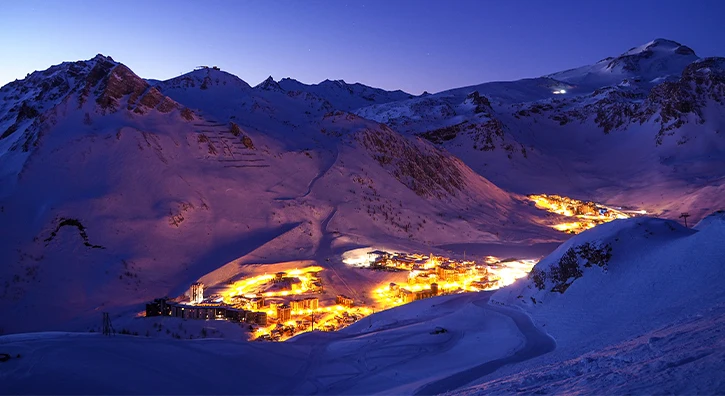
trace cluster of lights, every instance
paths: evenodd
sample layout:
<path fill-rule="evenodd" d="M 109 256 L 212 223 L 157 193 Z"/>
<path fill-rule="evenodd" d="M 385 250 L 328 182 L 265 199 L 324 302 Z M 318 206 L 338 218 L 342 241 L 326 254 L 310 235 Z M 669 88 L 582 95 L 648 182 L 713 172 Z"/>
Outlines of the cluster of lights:
<path fill-rule="evenodd" d="M 281 326 L 296 329 L 293 333 L 283 333 L 278 340 L 283 341 L 296 334 L 311 331 L 313 327 L 319 329 L 330 328 L 339 329 L 346 324 L 342 317 L 360 318 L 369 315 L 373 312 L 372 308 L 363 306 L 355 306 L 351 307 L 338 304 L 329 306 L 319 307 L 312 309 L 291 310 L 290 314 L 294 319 L 257 328 L 252 336 L 256 339 L 271 334 Z M 313 291 L 311 285 L 317 280 L 315 274 L 325 268 L 318 266 L 311 266 L 303 268 L 285 271 L 285 276 L 297 279 L 294 290 L 269 290 L 274 284 L 275 274 L 265 274 L 248 277 L 234 283 L 221 295 L 224 302 L 233 303 L 234 298 L 241 296 L 252 299 L 258 297 L 296 297 Z M 272 318 L 277 316 L 277 311 L 268 307 L 257 310 L 267 313 L 268 317 Z"/>
<path fill-rule="evenodd" d="M 243 296 L 249 294 L 253 295 L 258 293 L 262 296 L 267 297 L 289 296 L 302 294 L 310 291 L 310 285 L 314 280 L 311 274 L 324 270 L 319 266 L 310 266 L 304 268 L 287 271 L 288 276 L 294 277 L 300 279 L 300 284 L 299 288 L 295 290 L 271 291 L 267 291 L 259 292 L 259 289 L 273 280 L 275 276 L 271 274 L 265 274 L 246 278 L 235 283 L 223 294 L 225 301 L 237 296 Z"/>
<path fill-rule="evenodd" d="M 474 261 L 460 262 L 455 264 L 467 270 L 459 274 L 457 281 L 436 281 L 438 288 L 438 293 L 445 294 L 472 292 L 483 290 L 494 290 L 512 284 L 518 279 L 527 276 L 538 260 L 513 260 L 503 262 L 494 256 L 489 256 L 485 258 L 488 275 L 484 278 L 474 269 L 477 265 Z M 431 284 L 412 283 L 405 285 L 399 285 L 396 289 L 392 289 L 390 285 L 380 286 L 372 292 L 377 305 L 385 309 L 402 305 L 407 302 L 401 296 L 400 290 L 405 290 L 412 293 L 431 291 Z M 412 268 L 407 277 L 414 281 L 417 277 L 426 272 Z M 420 266 L 424 269 L 434 269 L 437 265 L 432 259 Z M 487 284 L 483 289 L 479 282 L 488 280 Z"/>
<path fill-rule="evenodd" d="M 322 329 L 327 327 L 340 328 L 341 324 L 340 320 L 340 316 L 346 314 L 360 318 L 369 315 L 374 312 L 371 308 L 362 306 L 360 307 L 349 307 L 341 305 L 335 305 L 333 306 L 321 307 L 314 310 L 306 310 L 292 311 L 292 316 L 297 316 L 297 319 L 290 320 L 283 323 L 274 324 L 264 327 L 260 327 L 256 329 L 253 335 L 255 339 L 271 334 L 280 324 L 287 327 L 295 328 L 295 333 L 285 333 L 280 336 L 279 341 L 284 341 L 295 335 L 306 332 L 312 331 L 313 325 L 298 327 L 298 322 L 301 318 L 310 322 L 314 322 L 314 327 L 318 329 Z"/>
<path fill-rule="evenodd" d="M 529 197 L 535 204 L 537 208 L 575 219 L 575 221 L 565 222 L 551 226 L 560 231 L 570 233 L 577 234 L 600 224 L 618 219 L 623 219 L 631 217 L 629 214 L 613 208 L 591 202 L 583 201 L 556 195 L 539 194 L 541 195 L 530 195 Z M 643 211 L 629 213 L 647 213 Z"/>
<path fill-rule="evenodd" d="M 279 322 L 257 328 L 251 337 L 255 339 L 271 335 L 281 328 L 291 328 L 295 331 L 284 331 L 278 339 L 282 342 L 294 335 L 316 329 L 339 329 L 354 321 L 374 313 L 373 308 L 366 306 L 349 306 L 338 304 L 310 309 L 294 310 L 290 312 L 292 319 L 283 323 Z M 481 290 L 479 282 L 485 279 L 490 281 L 484 289 L 491 290 L 505 286 L 526 275 L 535 264 L 536 260 L 523 260 L 502 262 L 497 258 L 488 256 L 485 260 L 487 276 L 480 275 L 478 265 L 474 261 L 454 262 L 447 260 L 449 264 L 453 263 L 462 270 L 457 275 L 455 281 L 437 281 L 439 294 L 461 293 Z M 296 290 L 268 291 L 276 275 L 265 274 L 249 277 L 234 283 L 223 295 L 223 301 L 230 303 L 234 297 L 243 296 L 248 298 L 261 297 L 295 296 L 311 292 L 310 285 L 317 280 L 313 274 L 323 270 L 319 265 L 286 271 L 287 276 L 296 278 L 300 281 Z M 431 284 L 416 283 L 416 277 L 432 272 L 441 263 L 437 260 L 430 259 L 417 269 L 410 269 L 408 275 L 410 283 L 399 287 L 413 293 L 431 291 Z M 389 284 L 371 291 L 377 309 L 386 309 L 405 304 L 404 300 L 390 291 Z M 269 318 L 277 317 L 277 310 L 266 307 L 258 311 L 266 312 Z"/>

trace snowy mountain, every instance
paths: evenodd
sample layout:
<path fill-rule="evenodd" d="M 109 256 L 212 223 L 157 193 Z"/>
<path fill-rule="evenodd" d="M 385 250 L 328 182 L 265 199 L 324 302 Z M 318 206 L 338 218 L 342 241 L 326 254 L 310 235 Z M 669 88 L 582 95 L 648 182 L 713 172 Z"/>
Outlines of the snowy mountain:
<path fill-rule="evenodd" d="M 424 97 L 372 106 L 356 110 L 356 114 L 384 123 L 401 132 L 422 137 L 448 150 L 477 172 L 501 187 L 523 194 L 547 192 L 642 209 L 674 219 L 682 212 L 688 212 L 698 219 L 721 207 L 720 195 L 725 185 L 721 169 L 725 165 L 724 72 L 723 58 L 699 59 L 691 49 L 671 41 L 659 39 L 598 63 L 538 78 L 509 82 L 496 82 L 455 89 Z"/>
<path fill-rule="evenodd" d="M 572 93 L 592 91 L 602 87 L 621 84 L 635 84 L 649 87 L 670 79 L 677 79 L 684 68 L 691 63 L 699 59 L 693 50 L 676 42 L 660 38 L 629 50 L 619 56 L 606 58 L 593 65 L 589 65 L 549 75 L 548 77 L 572 85 L 569 89 Z"/>
<path fill-rule="evenodd" d="M 133 315 L 142 303 L 158 296 L 180 296 L 197 279 L 231 262 L 260 264 L 315 259 L 348 272 L 338 257 L 343 250 L 382 243 L 426 251 L 443 244 L 472 242 L 527 243 L 560 241 L 565 237 L 548 227 L 554 220 L 517 195 L 505 192 L 472 171 L 459 160 L 422 139 L 404 137 L 384 125 L 332 108 L 327 101 L 307 92 L 252 89 L 240 79 L 216 69 L 203 69 L 151 86 L 122 64 L 100 56 L 85 62 L 63 64 L 2 88 L 5 136 L 0 159 L 4 185 L 0 197 L 0 223 L 12 225 L 1 230 L 0 255 L 6 264 L 0 270 L 0 291 L 4 333 L 48 329 L 82 329 L 96 321 L 99 311 Z M 27 318 L 28 311 L 45 313 Z"/>
<path fill-rule="evenodd" d="M 2 393 L 72 393 L 287 394 L 590 393 L 722 393 L 725 389 L 720 373 L 725 349 L 719 332 L 725 319 L 725 294 L 722 289 L 725 225 L 723 214 L 725 147 L 725 58 L 698 58 L 690 48 L 661 38 L 595 64 L 532 79 L 484 84 L 416 97 L 333 80 L 314 85 L 270 78 L 255 87 L 217 68 L 202 68 L 166 81 L 145 80 L 107 56 L 57 65 L 0 88 L 0 302 L 0 334 L 39 331 L 71 332 L 0 335 Z M 373 314 L 336 333 L 309 332 L 281 344 L 238 342 L 246 330 L 234 324 L 161 318 L 145 331 L 161 333 L 162 325 L 191 337 L 202 332 L 221 339 L 175 340 L 161 335 L 104 337 L 86 332 L 99 326 L 100 312 L 109 312 L 115 324 L 137 323 L 144 303 L 159 296 L 179 296 L 200 278 L 210 288 L 227 286 L 243 269 L 265 272 L 311 264 L 322 265 L 328 292 L 354 294 L 355 302 L 367 302 L 375 285 L 389 281 L 385 272 L 358 270 L 342 263 L 342 254 L 382 245 L 393 251 L 446 253 L 450 246 L 516 249 L 564 242 L 540 261 L 528 276 L 499 291 L 438 296 Z M 639 217 L 602 224 L 572 238 L 551 228 L 567 218 L 538 210 L 522 193 L 558 194 L 662 214 L 665 219 Z M 672 220 L 686 210 L 699 223 L 692 229 Z M 157 375 L 161 365 L 175 375 Z"/>
<path fill-rule="evenodd" d="M 350 111 L 367 106 L 410 99 L 415 96 L 399 90 L 393 91 L 387 91 L 382 89 L 370 87 L 359 83 L 349 84 L 342 80 L 326 80 L 318 84 L 305 84 L 293 79 L 285 78 L 279 81 L 278 85 L 286 91 L 298 91 L 312 93 L 330 102 L 335 109 Z"/>

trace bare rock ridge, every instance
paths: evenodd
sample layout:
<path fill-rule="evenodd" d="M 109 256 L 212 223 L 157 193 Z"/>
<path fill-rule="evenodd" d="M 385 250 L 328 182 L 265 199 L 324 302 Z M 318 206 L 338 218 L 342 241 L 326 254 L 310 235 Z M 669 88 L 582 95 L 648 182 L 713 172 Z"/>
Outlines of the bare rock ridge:
<path fill-rule="evenodd" d="M 113 113 L 125 106 L 126 110 L 142 115 L 152 109 L 164 113 L 183 108 L 179 104 L 165 96 L 122 64 L 116 62 L 111 58 L 100 54 L 87 61 L 69 62 L 54 66 L 44 71 L 31 73 L 27 79 L 11 83 L 3 87 L 1 92 L 5 100 L 0 109 L 0 125 L 8 125 L 0 135 L 0 140 L 15 135 L 23 135 L 10 149 L 27 151 L 37 143 L 37 135 L 43 123 L 54 122 L 56 106 L 74 97 L 78 108 L 88 110 L 87 122 L 90 122 L 90 113 Z M 93 109 L 84 107 L 90 98 L 97 107 Z M 189 116 L 188 109 L 184 113 Z"/>

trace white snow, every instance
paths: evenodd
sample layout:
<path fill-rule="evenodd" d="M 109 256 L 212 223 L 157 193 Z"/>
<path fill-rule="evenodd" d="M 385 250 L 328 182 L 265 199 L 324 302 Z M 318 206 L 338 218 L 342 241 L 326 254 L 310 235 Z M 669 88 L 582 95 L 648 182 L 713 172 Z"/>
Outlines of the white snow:
<path fill-rule="evenodd" d="M 98 64 L 120 65 L 101 55 L 89 61 L 61 64 L 0 89 L 0 135 L 16 124 L 0 142 L 0 225 L 0 291 L 0 333 L 57 330 L 69 332 L 13 334 L 0 337 L 0 352 L 13 356 L 0 364 L 0 393 L 53 394 L 231 394 L 429 394 L 450 391 L 469 393 L 723 393 L 721 335 L 725 298 L 722 288 L 725 228 L 721 210 L 725 191 L 722 103 L 714 90 L 703 93 L 700 113 L 684 115 L 685 124 L 666 132 L 659 146 L 661 107 L 649 119 L 630 119 L 604 133 L 600 117 L 610 121 L 645 102 L 652 85 L 677 80 L 685 67 L 698 59 L 686 46 L 659 39 L 595 64 L 534 79 L 482 84 L 419 97 L 333 80 L 310 86 L 288 79 L 253 88 L 236 76 L 206 68 L 153 86 L 180 105 L 166 113 L 151 108 L 134 113 L 130 94 L 123 97 L 116 112 L 101 110 L 96 100 L 103 83 L 85 86 L 89 71 Z M 346 265 L 364 249 L 461 254 L 538 256 L 568 237 L 549 228 L 559 218 L 537 210 L 519 194 L 555 193 L 675 218 L 688 210 L 697 226 L 688 230 L 672 220 L 637 218 L 602 225 L 567 241 L 538 264 L 536 269 L 551 269 L 568 249 L 586 242 L 613 246 L 607 269 L 586 266 L 563 294 L 537 288 L 526 278 L 499 292 L 438 297 L 377 313 L 337 333 L 307 333 L 281 344 L 240 342 L 248 329 L 232 323 L 137 317 L 145 302 L 157 297 L 180 295 L 199 278 L 214 291 L 241 276 L 303 265 L 322 265 L 328 293 L 349 292 L 363 304 L 373 286 L 389 280 L 389 275 Z M 101 312 L 110 312 L 115 327 L 139 335 L 104 337 L 98 333 Z M 439 148 L 413 135 L 459 126 L 454 136 L 442 134 Z M 23 104 L 37 110 L 37 116 L 17 122 Z M 469 96 L 477 90 L 492 106 L 476 106 Z"/>

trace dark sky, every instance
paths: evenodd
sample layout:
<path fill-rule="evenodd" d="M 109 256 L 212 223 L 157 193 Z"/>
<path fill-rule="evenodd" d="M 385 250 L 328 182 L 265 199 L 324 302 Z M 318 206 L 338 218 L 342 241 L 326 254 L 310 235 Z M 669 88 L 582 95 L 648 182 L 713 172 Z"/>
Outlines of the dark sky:
<path fill-rule="evenodd" d="M 546 0 L 396 0 L 354 1 L 254 0 L 206 1 L 197 0 L 111 1 L 79 0 L 1 0 L 0 9 L 0 85 L 62 61 L 88 59 L 100 52 L 128 65 L 141 77 L 163 79 L 177 76 L 201 65 L 217 65 L 254 85 L 271 75 L 276 79 L 291 77 L 307 83 L 316 83 L 327 78 L 363 83 L 387 89 L 402 89 L 411 93 L 432 92 L 495 80 L 509 80 L 542 75 L 598 61 L 659 37 L 671 39 L 692 47 L 699 56 L 725 56 L 725 0 L 566 1 Z"/>

